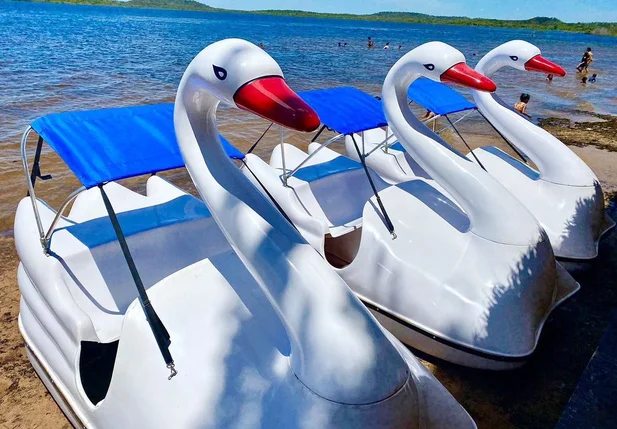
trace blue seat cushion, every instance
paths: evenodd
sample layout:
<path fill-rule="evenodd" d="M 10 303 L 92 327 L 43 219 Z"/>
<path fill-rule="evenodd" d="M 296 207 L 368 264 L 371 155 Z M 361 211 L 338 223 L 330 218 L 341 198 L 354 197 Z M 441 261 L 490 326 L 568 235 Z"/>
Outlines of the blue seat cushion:
<path fill-rule="evenodd" d="M 301 168 L 292 176 L 304 181 L 309 182 L 318 180 L 325 177 L 349 171 L 357 170 L 362 168 L 362 164 L 344 156 L 338 156 L 330 161 Z"/>
<path fill-rule="evenodd" d="M 390 146 L 389 148 L 392 149 L 404 152 L 406 152 L 406 151 L 400 142 L 396 142 L 396 143 Z"/>
<path fill-rule="evenodd" d="M 183 222 L 211 217 L 210 213 L 202 201 L 190 195 L 185 195 L 161 204 L 120 213 L 117 216 L 123 232 L 126 237 L 147 231 Z M 92 248 L 118 240 L 109 217 L 105 216 L 56 230 L 55 233 L 64 229 L 70 233 L 89 248 Z"/>

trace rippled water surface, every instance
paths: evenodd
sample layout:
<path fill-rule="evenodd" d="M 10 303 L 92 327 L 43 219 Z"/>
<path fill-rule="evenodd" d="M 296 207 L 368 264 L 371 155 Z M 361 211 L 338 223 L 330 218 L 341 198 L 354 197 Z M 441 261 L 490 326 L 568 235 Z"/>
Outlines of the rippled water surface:
<path fill-rule="evenodd" d="M 404 52 L 425 41 L 440 40 L 459 48 L 473 66 L 485 52 L 510 39 L 525 39 L 539 46 L 545 56 L 562 64 L 569 72 L 574 69 L 585 47 L 592 45 L 596 60 L 593 65 L 599 76 L 597 84 L 582 86 L 575 72 L 548 85 L 542 75 L 506 70 L 495 75 L 501 96 L 513 103 L 521 91 L 532 95 L 529 111 L 543 115 L 574 115 L 577 109 L 617 115 L 617 38 L 565 33 L 502 29 L 287 18 L 231 14 L 133 9 L 53 4 L 0 2 L 0 174 L 4 188 L 0 197 L 0 231 L 10 228 L 10 217 L 19 198 L 23 196 L 19 169 L 18 136 L 32 119 L 49 112 L 172 101 L 176 86 L 187 64 L 206 45 L 222 38 L 239 37 L 258 43 L 265 43 L 267 51 L 278 61 L 292 86 L 298 90 L 344 85 L 354 85 L 377 94 L 388 69 Z M 222 128 L 237 145 L 244 147 L 263 130 L 262 124 L 246 116 L 226 112 L 221 118 Z M 366 50 L 365 43 L 367 36 L 373 37 L 379 46 L 388 41 L 395 47 L 401 44 L 405 50 Z M 348 47 L 338 48 L 339 41 L 348 43 Z M 56 163 L 48 164 L 53 171 Z"/>

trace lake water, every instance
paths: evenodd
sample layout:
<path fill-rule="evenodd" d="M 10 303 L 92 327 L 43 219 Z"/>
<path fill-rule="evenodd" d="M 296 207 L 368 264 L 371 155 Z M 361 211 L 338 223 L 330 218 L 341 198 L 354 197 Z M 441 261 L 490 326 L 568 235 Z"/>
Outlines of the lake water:
<path fill-rule="evenodd" d="M 577 109 L 617 115 L 617 38 L 558 32 L 463 27 L 258 16 L 235 14 L 154 10 L 0 1 L 0 173 L 4 189 L 0 198 L 0 231 L 10 227 L 10 217 L 22 192 L 13 191 L 13 181 L 20 184 L 18 138 L 31 119 L 50 112 L 173 101 L 177 84 L 190 60 L 206 45 L 222 38 L 239 37 L 257 43 L 264 42 L 267 50 L 279 63 L 292 87 L 301 90 L 346 85 L 353 85 L 377 94 L 387 72 L 393 63 L 408 50 L 424 42 L 438 40 L 451 44 L 463 52 L 472 66 L 488 50 L 511 39 L 524 39 L 538 45 L 545 56 L 563 65 L 569 72 L 573 72 L 585 48 L 592 45 L 596 61 L 592 66 L 599 76 L 597 84 L 581 86 L 575 72 L 548 85 L 542 75 L 506 70 L 494 75 L 502 97 L 513 103 L 522 91 L 532 95 L 529 111 L 542 115 L 573 115 Z M 227 135 L 232 138 L 253 137 L 253 131 L 242 125 L 245 116 L 222 117 L 223 129 L 227 119 Z M 365 48 L 368 35 L 375 40 L 378 48 L 370 51 Z M 380 48 L 387 40 L 395 49 L 400 43 L 405 49 L 385 51 Z M 339 41 L 349 43 L 347 48 L 338 48 Z"/>

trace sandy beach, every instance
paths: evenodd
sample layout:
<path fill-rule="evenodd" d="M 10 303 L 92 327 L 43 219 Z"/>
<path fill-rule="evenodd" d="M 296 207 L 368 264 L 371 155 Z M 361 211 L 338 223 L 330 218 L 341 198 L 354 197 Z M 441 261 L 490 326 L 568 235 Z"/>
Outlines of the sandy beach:
<path fill-rule="evenodd" d="M 468 369 L 419 355 L 425 364 L 471 414 L 480 428 L 544 428 L 554 426 L 572 394 L 610 319 L 617 304 L 617 233 L 613 232 L 602 241 L 599 258 L 591 264 L 585 272 L 576 275 L 582 289 L 575 297 L 557 309 L 550 318 L 543 332 L 539 347 L 530 362 L 521 369 L 512 372 L 490 373 Z M 7 232 L 0 239 L 0 429 L 44 427 L 48 429 L 71 427 L 28 362 L 18 328 L 19 294 L 16 279 L 18 260 L 12 236 Z M 594 169 L 603 186 L 614 217 L 617 217 L 617 168 L 617 143 L 614 139 L 617 119 L 612 117 L 596 117 L 603 122 L 582 122 L 574 123 L 561 119 L 542 120 L 543 126 L 563 140 Z M 234 141 L 244 152 L 259 135 L 264 123 L 241 116 L 223 121 L 222 131 L 244 137 Z M 62 168 L 60 161 L 48 154 L 43 165 L 45 173 L 51 169 L 58 179 L 55 186 L 43 183 L 41 193 L 66 195 L 76 184 Z M 277 132 L 270 132 L 256 153 L 265 158 L 278 140 Z M 190 182 L 184 170 L 166 174 L 174 181 L 185 188 L 190 188 Z M 2 201 L 7 206 L 14 205 L 25 193 L 15 174 L 15 191 L 11 195 L 11 201 Z M 478 134 L 469 139 L 476 145 L 494 142 L 494 137 Z M 307 142 L 306 136 L 288 135 L 288 140 L 304 148 Z M 140 181 L 129 181 L 129 185 L 135 189 L 140 190 Z M 448 136 L 449 140 L 462 150 L 460 143 Z M 239 123 L 249 122 L 239 129 Z"/>

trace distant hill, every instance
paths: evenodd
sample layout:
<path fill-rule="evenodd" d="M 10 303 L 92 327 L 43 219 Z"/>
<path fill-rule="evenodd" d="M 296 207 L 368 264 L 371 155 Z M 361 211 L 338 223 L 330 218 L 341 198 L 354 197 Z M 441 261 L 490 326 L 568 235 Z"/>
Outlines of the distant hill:
<path fill-rule="evenodd" d="M 320 13 L 291 10 L 268 10 L 246 11 L 229 10 L 211 7 L 193 0 L 131 0 L 127 1 L 107 0 L 18 0 L 25 1 L 46 2 L 143 8 L 185 10 L 212 12 L 228 12 L 279 16 L 308 17 L 330 19 L 341 19 L 367 21 L 395 22 L 421 24 L 434 24 L 467 26 L 532 29 L 537 30 L 554 30 L 576 32 L 591 34 L 617 36 L 617 23 L 565 23 L 556 18 L 546 17 L 537 17 L 526 20 L 503 20 L 479 18 L 436 16 L 410 12 L 382 12 L 366 15 Z"/>
<path fill-rule="evenodd" d="M 191 0 L 131 0 L 127 1 L 109 0 L 18 0 L 16 1 L 32 2 L 55 3 L 90 5 L 102 6 L 125 7 L 159 9 L 186 10 L 196 11 L 217 12 L 225 11 L 226 10 L 211 7 L 199 2 Z"/>
<path fill-rule="evenodd" d="M 191 0 L 131 0 L 126 2 L 128 7 L 163 9 L 195 10 L 215 12 L 222 10 L 211 7 L 199 2 Z M 110 3 L 119 3 L 118 1 L 110 0 Z"/>

